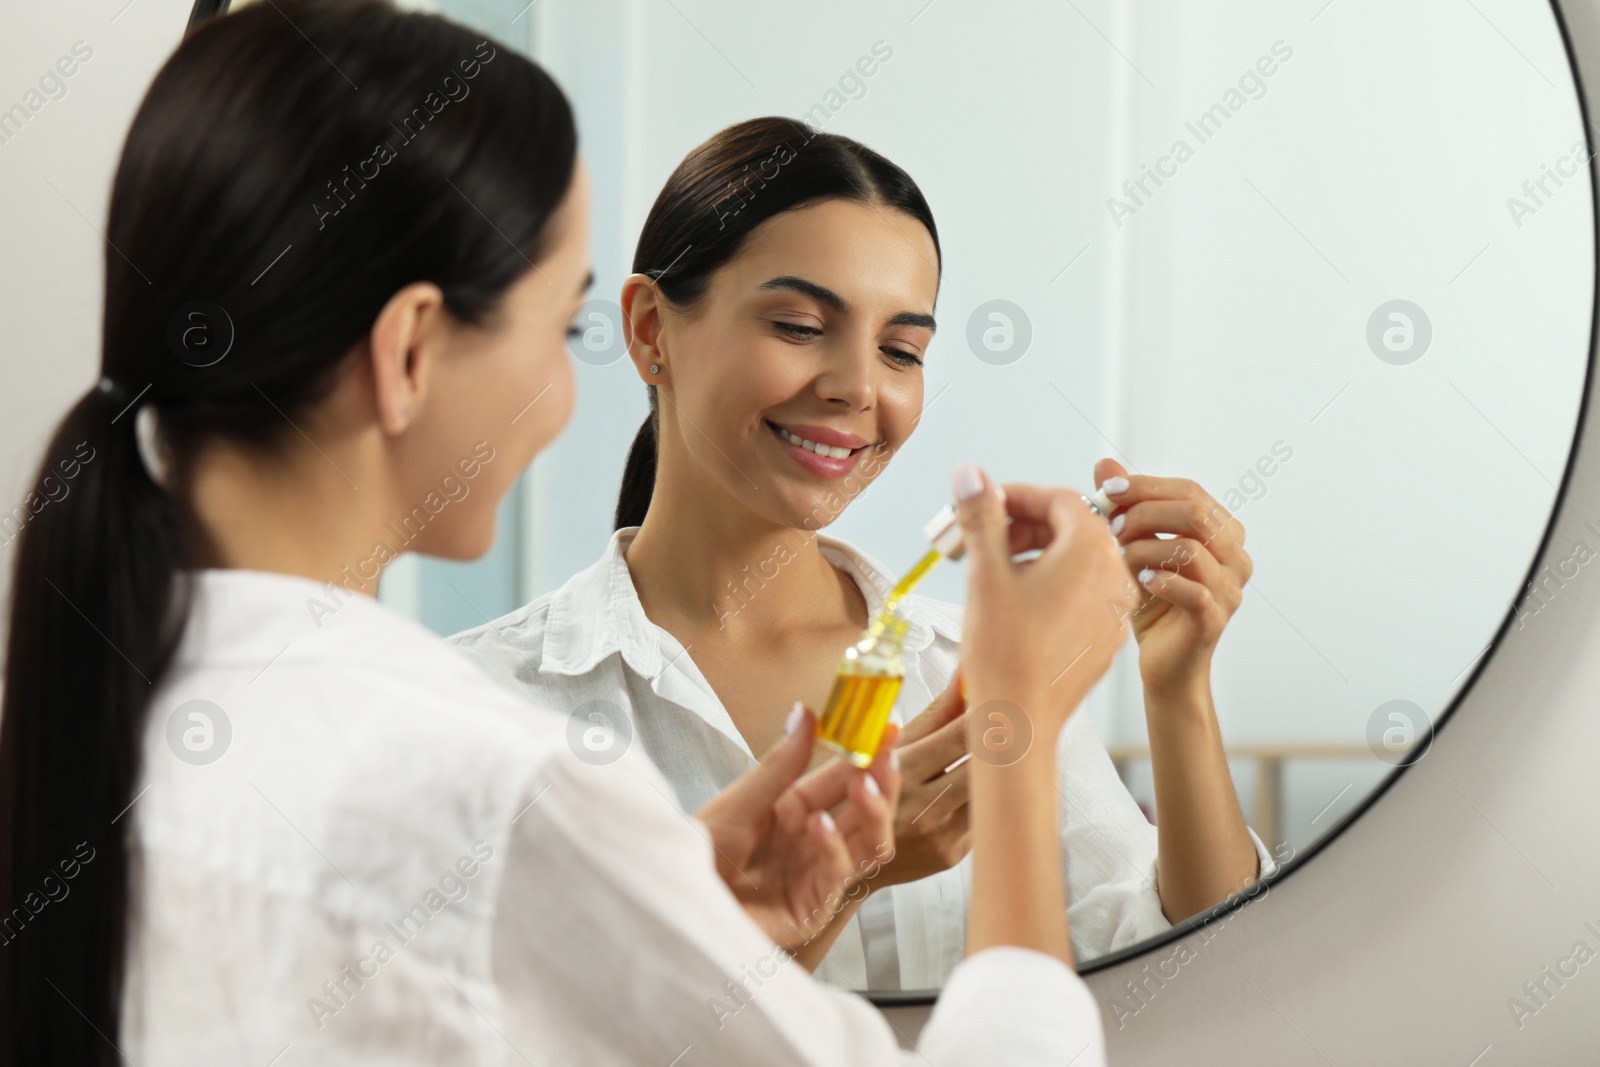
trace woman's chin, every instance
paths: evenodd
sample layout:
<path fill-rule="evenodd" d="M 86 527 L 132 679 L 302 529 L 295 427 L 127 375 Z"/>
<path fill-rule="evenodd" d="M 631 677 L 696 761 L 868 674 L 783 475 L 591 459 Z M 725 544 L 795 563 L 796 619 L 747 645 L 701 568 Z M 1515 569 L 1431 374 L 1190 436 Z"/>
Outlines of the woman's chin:
<path fill-rule="evenodd" d="M 492 512 L 482 520 L 456 524 L 454 528 L 429 531 L 437 536 L 419 540 L 405 549 L 433 558 L 454 562 L 473 562 L 485 557 L 494 545 L 497 533 L 497 518 Z"/>
<path fill-rule="evenodd" d="M 775 522 L 806 533 L 816 533 L 829 526 L 838 519 L 853 501 L 855 494 L 842 485 L 836 488 L 820 488 L 813 484 L 809 486 L 792 485 L 768 516 Z"/>

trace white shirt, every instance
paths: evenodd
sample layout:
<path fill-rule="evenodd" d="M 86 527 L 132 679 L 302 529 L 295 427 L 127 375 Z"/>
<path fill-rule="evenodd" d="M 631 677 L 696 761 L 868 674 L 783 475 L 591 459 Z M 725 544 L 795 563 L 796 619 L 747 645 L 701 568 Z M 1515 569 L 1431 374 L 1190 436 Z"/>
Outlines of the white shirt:
<path fill-rule="evenodd" d="M 987 1062 L 1104 1064 L 1100 1017 L 1088 988 L 1061 961 L 1021 948 L 990 949 L 961 964 L 924 1032 L 919 1052 L 901 1051 L 888 1024 L 868 1002 L 818 983 L 779 955 L 716 875 L 704 827 L 679 812 L 663 780 L 639 752 L 598 767 L 575 756 L 563 717 L 526 706 L 420 626 L 372 600 L 298 578 L 247 571 L 198 571 L 193 612 L 174 668 L 153 693 L 136 798 L 125 814 L 135 845 L 123 1021 L 116 1043 L 126 1061 L 143 1064 L 359 1065 L 862 1064 Z"/>
<path fill-rule="evenodd" d="M 687 650 L 672 635 L 646 618 L 623 554 L 638 527 L 617 530 L 600 559 L 555 591 L 493 622 L 448 639 L 517 689 L 547 708 L 625 715 L 643 748 L 671 784 L 683 812 L 695 812 L 753 763 L 755 757 Z M 1066 862 L 1069 931 L 1077 959 L 1083 961 L 1127 946 L 1169 929 L 1156 886 L 1157 833 L 1120 780 L 1088 714 L 1080 710 L 1069 719 L 1059 745 L 1062 839 Z M 952 869 L 869 896 L 815 972 L 820 980 L 854 989 L 929 990 L 943 987 L 963 956 L 971 870 L 970 855 Z M 901 725 L 920 712 L 946 687 L 958 663 L 962 608 L 912 594 L 901 606 L 910 627 L 904 648 L 905 681 L 891 718 Z M 823 557 L 854 579 L 874 615 L 897 579 L 874 560 L 846 543 L 817 534 Z M 1277 869 L 1271 853 L 1251 830 L 1263 878 Z M 759 584 L 751 584 L 744 596 L 759 596 Z M 738 610 L 732 598 L 718 613 Z"/>

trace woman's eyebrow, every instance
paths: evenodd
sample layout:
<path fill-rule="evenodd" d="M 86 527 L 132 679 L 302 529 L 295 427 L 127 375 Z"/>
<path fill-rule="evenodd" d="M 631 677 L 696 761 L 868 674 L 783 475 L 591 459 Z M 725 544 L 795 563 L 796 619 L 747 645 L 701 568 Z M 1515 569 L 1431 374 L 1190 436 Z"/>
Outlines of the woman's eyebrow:
<path fill-rule="evenodd" d="M 909 326 L 925 328 L 931 332 L 936 331 L 936 325 L 934 317 L 926 314 L 911 312 L 901 312 L 892 317 L 888 322 L 887 326 Z"/>
<path fill-rule="evenodd" d="M 796 276 L 780 276 L 769 280 L 757 288 L 764 290 L 786 290 L 798 292 L 811 297 L 841 313 L 849 312 L 847 303 L 834 291 L 810 281 Z M 932 315 L 913 312 L 901 312 L 892 317 L 886 325 L 893 326 L 914 326 L 934 331 L 937 327 Z"/>
<path fill-rule="evenodd" d="M 780 276 L 763 283 L 759 288 L 765 290 L 788 290 L 798 292 L 811 297 L 842 313 L 848 310 L 847 304 L 837 293 L 818 284 L 796 276 Z"/>

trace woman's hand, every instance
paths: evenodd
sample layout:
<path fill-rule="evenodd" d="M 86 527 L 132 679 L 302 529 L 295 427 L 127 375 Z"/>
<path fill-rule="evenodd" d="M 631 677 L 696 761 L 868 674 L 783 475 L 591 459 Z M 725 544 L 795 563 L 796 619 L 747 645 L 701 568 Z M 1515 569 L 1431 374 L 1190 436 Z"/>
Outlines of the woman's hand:
<path fill-rule="evenodd" d="M 1245 528 L 1191 479 L 1129 476 L 1111 459 L 1096 464 L 1097 483 L 1112 477 L 1129 477 L 1129 489 L 1108 495 L 1118 506 L 1112 515 L 1117 539 L 1124 544 L 1127 567 L 1135 576 L 1146 567 L 1156 574 L 1145 586 L 1148 598 L 1130 618 L 1140 646 L 1139 665 L 1143 683 L 1158 820 L 1158 885 L 1164 915 L 1175 924 L 1212 906 L 1259 876 L 1259 863 L 1234 790 L 1210 689 L 1210 661 L 1223 629 L 1239 605 L 1253 566 L 1243 547 Z M 1177 535 L 1158 539 L 1157 532 Z"/>
<path fill-rule="evenodd" d="M 817 936 L 848 901 L 866 892 L 882 864 L 894 856 L 893 818 L 900 792 L 900 775 L 891 758 L 898 731 L 890 725 L 873 765 L 864 772 L 840 758 L 805 773 L 813 752 L 816 718 L 799 704 L 786 735 L 766 753 L 761 762 L 708 802 L 695 816 L 710 831 L 718 872 L 747 912 L 776 944 L 793 952 Z"/>
<path fill-rule="evenodd" d="M 1126 589 L 1127 573 L 1115 539 L 1077 491 L 1013 484 L 996 489 L 982 470 L 958 467 L 956 491 L 966 546 L 968 581 L 961 664 L 969 705 L 969 740 L 976 760 L 1006 765 L 1035 747 L 1047 747 L 1047 760 L 1053 764 L 1054 744 L 1065 721 L 1108 669 L 1127 632 L 1126 616 L 1138 603 L 1137 593 Z M 1012 561 L 1013 555 L 1039 550 L 1037 557 L 1021 565 Z"/>
<path fill-rule="evenodd" d="M 1117 507 L 1113 515 L 1113 531 L 1124 548 L 1126 564 L 1135 579 L 1143 569 L 1155 572 L 1150 582 L 1140 583 L 1148 597 L 1129 618 L 1140 647 L 1139 668 L 1147 694 L 1169 697 L 1209 698 L 1211 657 L 1225 627 L 1241 603 L 1242 589 L 1254 570 L 1244 547 L 1245 527 L 1192 479 L 1129 476 L 1121 465 L 1108 457 L 1095 465 L 1097 486 L 1114 477 L 1127 477 L 1131 486 L 1122 493 L 1108 494 Z M 1174 534 L 1169 538 L 1156 538 L 1157 533 Z"/>
<path fill-rule="evenodd" d="M 902 730 L 895 748 L 902 787 L 894 813 L 894 851 L 865 888 L 871 893 L 893 885 L 908 883 L 955 866 L 970 852 L 969 779 L 964 701 L 959 674 L 941 694 Z M 866 895 L 853 892 L 833 917 L 832 922 L 795 953 L 797 960 L 814 972 Z M 946 773 L 945 769 L 958 762 L 962 764 Z"/>
<path fill-rule="evenodd" d="M 968 816 L 969 772 L 965 762 L 946 773 L 946 769 L 968 755 L 965 706 L 959 673 L 938 697 L 905 727 L 897 747 L 902 785 L 894 821 L 895 853 L 873 888 L 911 882 L 956 866 L 970 851 L 970 829 Z"/>
<path fill-rule="evenodd" d="M 1077 492 L 1008 484 L 1002 495 L 978 467 L 957 467 L 952 482 L 967 552 L 968 584 L 961 664 L 968 703 L 973 856 L 966 948 L 969 956 L 998 945 L 1042 951 L 1072 965 L 1060 824 L 1056 747 L 1062 727 L 1109 667 L 1126 636 L 1126 570 L 1114 537 Z M 1038 557 L 1019 565 L 1013 555 L 1039 549 Z"/>

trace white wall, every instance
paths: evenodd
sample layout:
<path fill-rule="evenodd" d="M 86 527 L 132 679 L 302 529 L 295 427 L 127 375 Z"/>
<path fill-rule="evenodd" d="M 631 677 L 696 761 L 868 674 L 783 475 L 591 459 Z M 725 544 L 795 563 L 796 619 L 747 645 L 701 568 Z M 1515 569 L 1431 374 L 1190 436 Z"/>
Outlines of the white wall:
<path fill-rule="evenodd" d="M 0 110 L 25 101 L 44 75 L 81 40 L 92 55 L 62 82 L 66 91 L 55 100 L 40 92 L 38 110 L 0 145 L 0 319 L 4 329 L 0 397 L 0 501 L 6 513 L 23 501 L 56 421 L 97 378 L 105 245 L 102 239 L 112 172 L 132 114 L 157 68 L 180 40 L 191 6 L 183 0 L 127 0 L 36 3 L 18 1 L 6 5 L 0 43 Z M 9 595 L 13 529 L 0 520 L 0 591 Z"/>
<path fill-rule="evenodd" d="M 1369 712 L 1389 698 L 1408 698 L 1432 713 L 1445 706 L 1516 595 L 1544 527 L 1570 446 L 1586 354 L 1594 273 L 1591 204 L 1586 182 L 1573 181 L 1519 227 L 1504 203 L 1584 136 L 1555 21 L 1542 1 L 1342 3 L 1309 22 L 1318 6 L 1239 0 L 1144 9 L 1127 51 L 1156 87 L 1124 68 L 1136 115 L 1124 172 L 1134 176 L 1182 137 L 1196 152 L 1115 234 L 1129 249 L 1125 377 L 1145 386 L 1127 412 L 1129 454 L 1152 471 L 1182 471 L 1220 492 L 1282 439 L 1295 452 L 1241 509 L 1257 571 L 1219 663 L 1218 688 L 1230 741 L 1361 739 Z M 1432 320 L 1433 344 L 1418 363 L 1394 367 L 1375 358 L 1364 339 L 1369 315 L 1394 297 L 1417 302 Z M 1293 56 L 1205 143 L 1187 127 L 1277 43 Z"/>
<path fill-rule="evenodd" d="M 1239 0 L 1226 5 L 1130 6 L 1120 83 L 1131 115 L 1120 176 L 1136 179 L 1159 163 L 1172 177 L 1140 194 L 1109 236 L 1125 250 L 1124 344 L 1115 355 L 1129 388 L 1122 450 L 1145 470 L 1189 475 L 1216 493 L 1236 487 L 1256 571 L 1218 657 L 1214 686 L 1228 743 L 1362 743 L 1380 704 L 1402 698 L 1436 717 L 1462 684 L 1522 584 L 1563 469 L 1580 392 L 1594 274 L 1592 205 L 1584 177 L 1561 186 L 1533 215 L 1513 215 L 1506 203 L 1582 142 L 1582 122 L 1554 20 L 1543 2 L 1292 5 Z M 1301 848 L 1354 807 L 1389 768 L 1377 760 L 1300 762 L 1285 773 L 1284 838 Z M 1421 305 L 1432 322 L 1433 344 L 1419 362 L 1394 367 L 1372 356 L 1364 332 L 1375 307 L 1399 297 Z M 1252 69 L 1274 72 L 1248 81 L 1220 131 L 1194 125 Z M 1244 481 L 1278 441 L 1295 453 L 1269 477 Z M 1138 703 L 1118 701 L 1117 733 L 1144 736 Z M 1254 767 L 1235 766 L 1247 815 L 1253 819 Z M 1135 795 L 1150 796 L 1147 768 L 1133 768 Z M 1181 139 L 1193 158 L 1163 163 Z"/>

